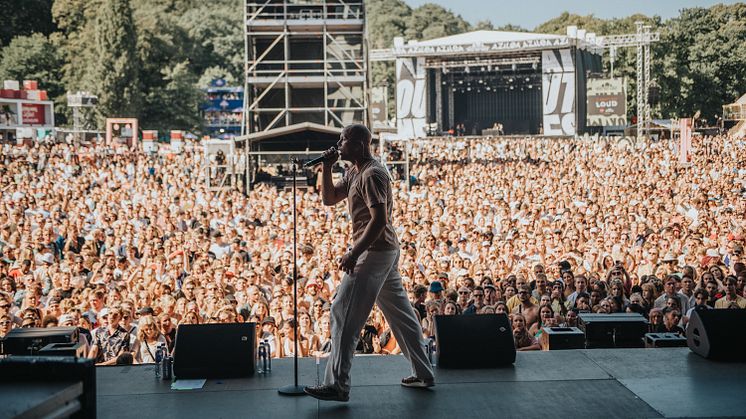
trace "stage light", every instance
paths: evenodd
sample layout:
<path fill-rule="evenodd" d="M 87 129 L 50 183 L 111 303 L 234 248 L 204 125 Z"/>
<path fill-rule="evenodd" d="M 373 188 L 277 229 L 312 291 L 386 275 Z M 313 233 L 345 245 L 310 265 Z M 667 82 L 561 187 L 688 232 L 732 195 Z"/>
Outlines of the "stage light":
<path fill-rule="evenodd" d="M 514 90 L 514 86 L 511 85 L 509 88 L 510 90 Z"/>
<path fill-rule="evenodd" d="M 483 84 L 483 80 L 481 78 L 478 82 L 479 84 Z"/>
<path fill-rule="evenodd" d="M 468 67 L 465 67 L 465 71 L 466 73 L 470 73 L 470 67 L 466 66 Z"/>
<path fill-rule="evenodd" d="M 534 87 L 532 85 L 528 85 L 528 88 L 531 89 Z"/>
<path fill-rule="evenodd" d="M 463 80 L 459 80 L 458 82 L 459 84 L 463 84 Z"/>
<path fill-rule="evenodd" d="M 514 81 L 512 77 L 507 80 L 511 83 Z"/>
<path fill-rule="evenodd" d="M 487 70 L 486 69 L 485 67 L 481 67 L 481 71 L 483 72 Z"/>
<path fill-rule="evenodd" d="M 455 92 L 458 90 L 454 87 L 453 89 L 452 87 L 452 91 Z"/>
<path fill-rule="evenodd" d="M 528 82 L 530 81 L 530 78 L 528 77 L 526 77 L 525 81 Z"/>
<path fill-rule="evenodd" d="M 446 79 L 445 81 L 444 79 L 442 82 L 442 85 L 446 85 L 447 83 Z"/>
<path fill-rule="evenodd" d="M 466 88 L 467 91 L 471 91 L 471 87 L 470 86 Z"/>
<path fill-rule="evenodd" d="M 538 68 L 538 64 L 535 62 L 533 62 L 532 65 L 532 69 L 535 70 Z"/>
<path fill-rule="evenodd" d="M 517 64 L 513 63 L 511 66 L 512 70 L 515 71 L 517 70 Z"/>
<path fill-rule="evenodd" d="M 491 72 L 492 70 L 492 66 L 490 63 L 487 67 L 487 70 Z"/>
<path fill-rule="evenodd" d="M 486 86 L 486 90 L 489 91 L 492 89 L 488 86 Z"/>

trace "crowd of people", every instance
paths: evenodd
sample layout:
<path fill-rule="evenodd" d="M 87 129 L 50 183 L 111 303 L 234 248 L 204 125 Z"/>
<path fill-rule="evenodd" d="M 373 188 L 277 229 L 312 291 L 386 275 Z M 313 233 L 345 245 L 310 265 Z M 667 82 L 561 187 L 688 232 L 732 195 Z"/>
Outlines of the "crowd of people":
<path fill-rule="evenodd" d="M 240 125 L 242 117 L 242 112 L 224 111 L 209 111 L 205 112 L 204 116 L 204 120 L 206 124 L 213 125 Z"/>
<path fill-rule="evenodd" d="M 422 325 L 424 338 L 433 335 L 434 315 L 509 314 L 518 351 L 537 349 L 543 326 L 576 325 L 579 312 L 637 312 L 649 319 L 651 330 L 682 333 L 692 309 L 746 308 L 743 246 L 746 229 L 746 145 L 743 140 L 720 136 L 694 139 L 692 162 L 679 165 L 674 143 L 643 140 L 531 138 L 422 140 L 409 143 L 410 177 L 400 176 L 401 167 L 391 167 L 395 197 L 393 220 L 402 248 L 399 270 Z M 351 243 L 351 224 L 345 206 L 324 207 L 316 188 L 298 191 L 298 317 L 293 316 L 292 192 L 258 183 L 247 197 L 235 190 L 211 191 L 205 187 L 203 155 L 198 149 L 175 155 L 154 157 L 127 151 L 107 153 L 98 148 L 78 149 L 59 143 L 25 148 L 4 146 L 0 159 L 0 337 L 14 328 L 75 326 L 97 363 L 151 362 L 160 343 L 172 350 L 179 324 L 255 321 L 259 338 L 269 340 L 272 357 L 293 356 L 293 328 L 297 323 L 299 356 L 323 356 L 330 351 L 329 308 L 342 275 L 337 261 Z M 384 316 L 375 308 L 361 334 L 359 353 L 394 354 L 401 352 Z"/>

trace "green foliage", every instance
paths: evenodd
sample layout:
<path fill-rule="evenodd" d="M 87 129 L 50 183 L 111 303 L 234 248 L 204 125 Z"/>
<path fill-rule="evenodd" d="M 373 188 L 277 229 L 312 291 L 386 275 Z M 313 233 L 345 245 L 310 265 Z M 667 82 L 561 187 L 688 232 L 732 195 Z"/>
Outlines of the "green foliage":
<path fill-rule="evenodd" d="M 11 42 L 0 54 L 0 80 L 36 80 L 42 83 L 42 88 L 46 89 L 51 97 L 63 93 L 63 88 L 59 81 L 59 73 L 62 60 L 57 50 L 47 37 L 39 33 L 28 36 L 17 36 Z"/>
<path fill-rule="evenodd" d="M 243 0 L 23 0 L 23 7 L 16 7 L 19 0 L 0 0 L 0 8 L 6 12 L 0 34 L 0 76 L 17 79 L 36 78 L 57 102 L 57 122 L 65 120 L 64 91 L 92 90 L 101 96 L 101 113 L 109 115 L 138 115 L 142 127 L 161 129 L 199 129 L 198 105 L 202 96 L 200 89 L 216 77 L 224 77 L 232 84 L 243 84 Z M 746 81 L 746 5 L 740 3 L 682 10 L 677 17 L 664 22 L 657 16 L 634 15 L 616 19 L 602 19 L 592 15 L 583 16 L 566 12 L 536 27 L 533 32 L 564 34 L 568 25 L 574 25 L 600 36 L 635 32 L 635 21 L 642 20 L 662 33 L 661 41 L 653 46 L 652 77 L 661 90 L 660 105 L 653 109 L 656 116 L 687 116 L 699 110 L 709 119 L 720 112 L 720 106 L 744 93 Z M 368 48 L 391 48 L 395 37 L 423 40 L 477 30 L 527 31 L 511 24 L 496 27 L 487 19 L 472 25 L 451 11 L 431 3 L 413 9 L 403 0 L 365 0 Z M 614 74 L 628 78 L 628 110 L 635 113 L 635 48 L 617 49 Z M 395 106 L 394 64 L 380 62 L 371 64 L 371 86 L 388 85 L 390 108 Z M 608 49 L 604 56 L 604 71 L 610 70 Z"/>
<path fill-rule="evenodd" d="M 65 90 L 61 78 L 62 56 L 48 37 L 40 33 L 35 33 L 29 36 L 16 36 L 9 45 L 0 51 L 0 80 L 35 80 L 39 82 L 41 89 L 47 90 L 50 99 L 56 102 L 55 110 L 61 109 L 60 105 L 66 102 Z M 65 119 L 63 114 L 58 112 L 55 116 L 56 123 L 63 123 Z"/>
<path fill-rule="evenodd" d="M 473 30 L 495 30 L 494 26 L 491 21 L 489 19 L 485 20 L 479 20 L 473 28 Z"/>
<path fill-rule="evenodd" d="M 96 109 L 101 118 L 112 117 L 138 117 L 140 113 L 139 59 L 137 55 L 137 39 L 129 0 L 104 0 L 95 22 L 96 60 L 93 66 L 93 91 L 98 97 L 98 105 Z"/>
<path fill-rule="evenodd" d="M 40 33 L 44 35 L 49 35 L 56 29 L 52 19 L 51 8 L 52 4 L 52 0 L 0 0 L 0 10 L 2 10 L 2 24 L 0 24 L 0 48 L 9 45 L 13 37 L 28 35 L 35 33 Z"/>
<path fill-rule="evenodd" d="M 683 9 L 679 17 L 670 20 L 662 32 L 661 43 L 653 50 L 659 59 L 656 64 L 660 69 L 657 76 L 661 89 L 661 110 L 663 114 L 681 117 L 690 116 L 699 110 L 703 118 L 712 121 L 723 112 L 721 106 L 734 100 L 746 92 L 746 4 L 739 3 L 731 5 L 717 5 L 707 9 L 701 8 Z"/>
<path fill-rule="evenodd" d="M 164 132 L 174 129 L 194 130 L 200 127 L 200 117 L 196 110 L 203 99 L 203 93 L 197 86 L 197 78 L 189 69 L 190 65 L 189 61 L 182 61 L 161 71 L 165 84 L 149 91 L 145 99 L 149 113 L 143 117 L 143 122 L 154 129 Z"/>
<path fill-rule="evenodd" d="M 408 39 L 425 40 L 447 36 L 462 33 L 470 30 L 470 26 L 460 15 L 456 15 L 452 12 L 438 5 L 430 3 L 427 3 L 413 10 L 409 17 L 405 35 Z"/>
<path fill-rule="evenodd" d="M 366 24 L 369 37 L 369 48 L 375 49 L 380 48 L 390 48 L 393 44 L 394 37 L 404 37 L 412 10 L 408 5 L 401 0 L 366 0 L 365 4 L 366 10 Z"/>

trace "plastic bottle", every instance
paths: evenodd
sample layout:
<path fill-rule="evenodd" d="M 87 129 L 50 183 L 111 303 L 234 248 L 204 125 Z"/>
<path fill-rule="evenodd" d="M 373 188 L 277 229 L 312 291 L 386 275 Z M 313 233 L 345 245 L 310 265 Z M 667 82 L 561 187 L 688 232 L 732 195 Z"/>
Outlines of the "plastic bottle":
<path fill-rule="evenodd" d="M 162 369 L 161 379 L 165 381 L 172 380 L 172 368 L 173 358 L 169 355 L 165 355 L 161 361 Z"/>
<path fill-rule="evenodd" d="M 264 343 L 263 342 L 259 344 L 257 354 L 256 367 L 257 373 L 262 374 L 265 372 L 264 367 L 265 362 L 266 364 L 266 348 Z"/>
<path fill-rule="evenodd" d="M 429 338 L 428 347 L 428 353 L 431 366 L 436 366 L 436 347 L 435 340 L 434 336 Z"/>
<path fill-rule="evenodd" d="M 272 370 L 272 362 L 271 347 L 268 339 L 264 339 L 264 342 L 266 354 L 267 363 L 266 364 L 265 372 L 271 372 Z"/>
<path fill-rule="evenodd" d="M 155 355 L 155 372 L 156 378 L 161 378 L 161 365 L 164 354 L 162 345 L 159 345 L 156 350 Z"/>

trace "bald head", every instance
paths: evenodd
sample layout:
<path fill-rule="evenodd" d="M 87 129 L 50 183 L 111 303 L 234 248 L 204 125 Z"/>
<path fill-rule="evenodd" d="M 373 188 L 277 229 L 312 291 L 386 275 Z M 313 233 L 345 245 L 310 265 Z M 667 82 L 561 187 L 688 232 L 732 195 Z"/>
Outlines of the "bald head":
<path fill-rule="evenodd" d="M 360 124 L 353 124 L 346 126 L 343 130 L 343 134 L 347 139 L 361 144 L 366 147 L 370 146 L 372 137 L 371 133 L 368 128 L 364 125 Z"/>

